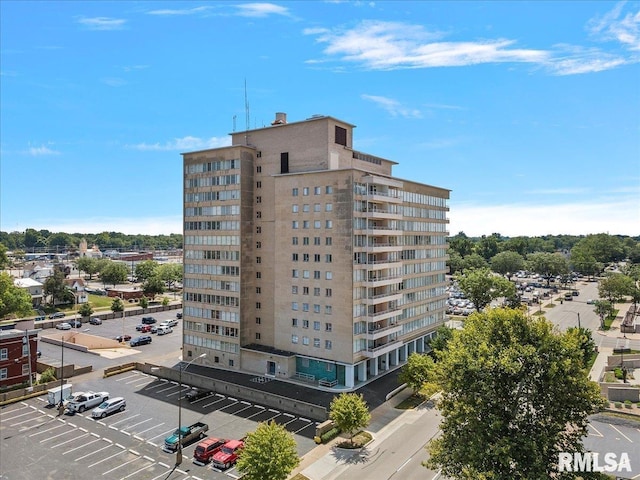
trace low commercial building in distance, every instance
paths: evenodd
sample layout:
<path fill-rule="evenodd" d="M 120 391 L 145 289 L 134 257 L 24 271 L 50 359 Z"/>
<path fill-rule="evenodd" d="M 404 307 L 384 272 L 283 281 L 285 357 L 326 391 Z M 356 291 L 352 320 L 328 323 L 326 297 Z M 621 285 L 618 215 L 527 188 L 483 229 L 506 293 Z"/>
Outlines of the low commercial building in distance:
<path fill-rule="evenodd" d="M 319 387 L 349 390 L 404 363 L 412 352 L 425 352 L 427 341 L 445 321 L 449 190 L 391 176 L 395 162 L 353 149 L 353 125 L 332 117 L 316 115 L 303 121 L 288 123 L 285 113 L 278 113 L 271 126 L 231 134 L 232 146 L 184 153 L 184 326 L 183 349 L 185 361 L 207 354 L 196 363 L 304 382 Z"/>

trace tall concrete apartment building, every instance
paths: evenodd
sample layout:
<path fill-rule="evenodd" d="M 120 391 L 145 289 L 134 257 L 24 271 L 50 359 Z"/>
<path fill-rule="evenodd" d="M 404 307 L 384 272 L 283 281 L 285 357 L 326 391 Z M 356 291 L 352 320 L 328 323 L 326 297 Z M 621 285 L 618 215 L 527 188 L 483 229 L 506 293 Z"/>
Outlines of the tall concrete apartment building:
<path fill-rule="evenodd" d="M 412 352 L 423 352 L 430 337 L 445 319 L 448 206 L 449 190 L 391 176 L 394 162 L 352 149 L 354 126 L 332 117 L 316 115 L 302 121 L 288 123 L 285 113 L 277 113 L 275 121 L 268 127 L 232 133 L 232 146 L 184 154 L 184 247 L 183 350 L 185 360 L 196 359 L 199 364 L 300 381 L 319 387 L 349 390 L 402 364 Z"/>

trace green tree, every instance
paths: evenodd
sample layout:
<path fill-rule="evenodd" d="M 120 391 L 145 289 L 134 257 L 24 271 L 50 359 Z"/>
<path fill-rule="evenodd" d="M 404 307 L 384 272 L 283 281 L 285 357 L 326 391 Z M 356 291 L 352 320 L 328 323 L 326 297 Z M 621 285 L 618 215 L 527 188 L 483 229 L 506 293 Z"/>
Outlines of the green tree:
<path fill-rule="evenodd" d="M 454 274 L 463 271 L 464 260 L 457 251 L 449 251 L 449 258 L 447 262 L 449 268 L 449 273 Z"/>
<path fill-rule="evenodd" d="M 65 302 L 69 299 L 68 294 L 69 290 L 64 283 L 65 275 L 60 269 L 54 268 L 52 274 L 45 280 L 43 289 L 45 296 L 50 296 L 51 298 L 50 305 L 55 306 L 57 302 L 55 301 Z"/>
<path fill-rule="evenodd" d="M 482 256 L 476 253 L 473 253 L 463 258 L 462 265 L 462 270 L 469 269 L 487 268 L 489 264 Z"/>
<path fill-rule="evenodd" d="M 622 299 L 626 295 L 631 294 L 635 284 L 632 278 L 621 273 L 614 272 L 608 274 L 599 281 L 598 290 L 600 298 L 607 298 L 609 301 L 614 302 Z"/>
<path fill-rule="evenodd" d="M 144 282 L 155 274 L 159 266 L 158 262 L 151 260 L 147 260 L 137 264 L 135 268 L 135 275 L 138 282 Z"/>
<path fill-rule="evenodd" d="M 583 365 L 585 369 L 589 366 L 591 358 L 594 354 L 596 347 L 595 341 L 593 339 L 591 330 L 584 327 L 571 327 L 567 329 L 567 334 L 576 336 L 578 343 L 583 355 Z"/>
<path fill-rule="evenodd" d="M 504 275 L 510 280 L 514 273 L 525 268 L 525 260 L 523 256 L 516 252 L 510 251 L 503 251 L 492 257 L 490 262 L 491 268 L 494 272 Z"/>
<path fill-rule="evenodd" d="M 25 290 L 19 287 L 15 286 L 13 278 L 7 272 L 0 272 L 0 319 L 4 318 L 10 315 L 15 315 L 19 317 L 30 316 L 33 312 L 31 295 Z"/>
<path fill-rule="evenodd" d="M 594 312 L 599 316 L 600 320 L 600 328 L 603 329 L 605 328 L 605 319 L 612 315 L 615 310 L 614 306 L 612 302 L 608 300 L 598 300 L 594 302 L 595 309 L 594 307 Z"/>
<path fill-rule="evenodd" d="M 459 287 L 466 297 L 472 301 L 477 311 L 480 312 L 495 299 L 502 297 L 508 297 L 516 295 L 515 285 L 508 280 L 500 276 L 495 275 L 487 268 L 465 270 L 462 274 L 455 277 Z"/>
<path fill-rule="evenodd" d="M 78 311 L 81 316 L 84 317 L 88 317 L 92 315 L 94 311 L 89 302 L 86 303 L 83 303 L 80 307 Z"/>
<path fill-rule="evenodd" d="M 93 275 L 97 274 L 100 270 L 102 262 L 98 259 L 86 256 L 82 256 L 75 261 L 75 265 L 78 270 L 84 272 L 89 275 L 89 280 L 93 280 Z"/>
<path fill-rule="evenodd" d="M 371 417 L 368 407 L 362 395 L 353 393 L 341 393 L 338 397 L 334 397 L 330 405 L 330 410 L 329 414 L 330 418 L 341 431 L 345 432 L 349 435 L 351 444 L 353 442 L 353 436 L 357 429 L 364 428 L 369 424 Z"/>
<path fill-rule="evenodd" d="M 122 263 L 116 262 L 111 261 L 106 263 L 100 272 L 100 278 L 104 284 L 111 284 L 115 287 L 119 283 L 123 283 L 127 280 L 128 274 L 128 270 L 126 265 Z"/>
<path fill-rule="evenodd" d="M 144 310 L 149 307 L 149 299 L 145 296 L 144 296 L 140 298 L 139 302 L 139 306 Z"/>
<path fill-rule="evenodd" d="M 547 286 L 549 283 L 549 279 L 558 275 L 567 274 L 569 271 L 569 264 L 565 257 L 560 253 L 537 252 L 539 253 L 528 254 L 527 259 L 528 269 L 543 276 L 547 281 Z"/>
<path fill-rule="evenodd" d="M 7 249 L 4 245 L 0 243 L 0 269 L 4 269 L 8 267 L 10 263 L 8 258 L 7 255 Z"/>
<path fill-rule="evenodd" d="M 451 237 L 449 240 L 450 250 L 457 252 L 462 258 L 473 253 L 474 244 L 468 237 L 464 232 L 460 232 L 455 236 Z"/>
<path fill-rule="evenodd" d="M 449 340 L 453 337 L 453 329 L 446 326 L 447 325 L 441 325 L 436 331 L 436 333 L 429 343 L 429 345 L 432 350 L 437 358 L 440 351 L 445 349 Z"/>
<path fill-rule="evenodd" d="M 481 256 L 487 261 L 498 253 L 498 242 L 500 235 L 495 233 L 488 237 L 483 235 L 479 241 L 476 246 L 475 252 Z"/>
<path fill-rule="evenodd" d="M 173 288 L 174 284 L 182 280 L 183 274 L 183 268 L 182 264 L 176 263 L 166 263 L 161 265 L 160 265 L 157 272 L 159 277 L 163 280 L 170 289 Z"/>
<path fill-rule="evenodd" d="M 405 383 L 413 390 L 413 394 L 416 395 L 421 390 L 425 383 L 429 381 L 431 377 L 433 369 L 433 359 L 431 356 L 414 352 L 415 353 L 410 354 L 405 364 L 402 368 L 398 379 L 400 383 Z"/>
<path fill-rule="evenodd" d="M 158 275 L 154 275 L 146 280 L 142 286 L 143 291 L 144 295 L 153 298 L 157 295 L 164 293 L 165 289 L 165 285 L 162 279 Z"/>
<path fill-rule="evenodd" d="M 589 380 L 584 365 L 578 336 L 555 330 L 553 325 L 542 317 L 529 317 L 521 311 L 509 309 L 493 309 L 485 313 L 469 316 L 463 330 L 456 331 L 439 361 L 434 364 L 435 375 L 443 394 L 438 406 L 442 415 L 441 436 L 431 441 L 428 447 L 430 457 L 426 463 L 431 469 L 440 469 L 444 477 L 455 479 L 530 479 L 559 478 L 557 466 L 559 452 L 584 452 L 582 439 L 587 433 L 588 416 L 603 404 L 598 385 Z"/>
<path fill-rule="evenodd" d="M 268 423 L 260 423 L 255 431 L 248 433 L 245 441 L 245 445 L 238 457 L 237 468 L 244 480 L 286 480 L 291 472 L 300 462 L 297 452 L 297 447 L 294 437 L 282 426 L 272 421 Z"/>
<path fill-rule="evenodd" d="M 111 311 L 115 313 L 123 312 L 124 310 L 124 302 L 119 298 L 114 298 L 111 305 Z"/>

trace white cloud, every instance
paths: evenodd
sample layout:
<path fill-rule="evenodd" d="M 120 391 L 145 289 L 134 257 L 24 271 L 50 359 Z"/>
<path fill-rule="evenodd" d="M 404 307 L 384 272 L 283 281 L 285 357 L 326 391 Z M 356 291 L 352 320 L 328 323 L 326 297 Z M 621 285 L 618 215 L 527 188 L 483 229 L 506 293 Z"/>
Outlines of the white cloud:
<path fill-rule="evenodd" d="M 421 114 L 419 110 L 410 108 L 403 106 L 397 101 L 386 97 L 363 94 L 361 96 L 364 100 L 368 100 L 373 102 L 387 111 L 393 117 L 399 116 L 407 118 L 420 118 Z"/>
<path fill-rule="evenodd" d="M 238 15 L 249 17 L 265 17 L 273 14 L 278 15 L 283 15 L 288 16 L 289 12 L 287 8 L 270 3 L 248 3 L 244 4 L 238 4 L 233 6 L 238 9 Z"/>
<path fill-rule="evenodd" d="M 428 31 L 424 26 L 406 23 L 364 20 L 351 29 L 340 29 L 310 28 L 303 30 L 304 35 L 314 35 L 319 43 L 326 45 L 323 51 L 326 59 L 311 59 L 306 63 L 318 63 L 334 58 L 372 70 L 386 70 L 465 66 L 496 63 L 523 63 L 542 68 L 553 75 L 574 75 L 609 70 L 626 64 L 640 62 L 638 54 L 626 55 L 604 51 L 598 48 L 561 44 L 545 49 L 516 48 L 516 40 L 500 38 L 463 41 L 443 41 L 445 34 L 437 31 Z M 621 7 L 618 7 L 601 19 L 592 23 L 591 30 L 604 39 L 615 40 L 633 52 L 640 50 L 640 13 L 627 14 L 621 18 Z"/>
<path fill-rule="evenodd" d="M 461 231 L 470 236 L 478 236 L 499 233 L 505 236 L 533 236 L 566 234 L 571 235 L 580 235 L 604 233 L 636 236 L 640 234 L 640 210 L 637 196 L 619 199 L 604 199 L 600 202 L 568 203 L 530 205 L 514 204 L 496 205 L 464 204 L 456 205 L 454 200 L 450 204 L 450 234 L 454 235 Z"/>
<path fill-rule="evenodd" d="M 123 28 L 127 20 L 123 19 L 118 19 L 106 17 L 94 17 L 90 18 L 81 18 L 77 20 L 80 24 L 86 27 L 91 30 L 119 30 Z"/>
<path fill-rule="evenodd" d="M 152 144 L 142 143 L 134 145 L 129 145 L 128 148 L 143 151 L 184 151 L 182 152 L 208 149 L 229 146 L 231 141 L 229 137 L 212 137 L 208 139 L 204 139 L 190 136 L 179 138 L 177 138 L 171 141 L 165 142 L 164 144 L 158 143 Z"/>
<path fill-rule="evenodd" d="M 623 15 L 622 11 L 626 2 L 620 2 L 610 11 L 600 17 L 596 17 L 589 23 L 588 28 L 591 34 L 603 40 L 611 40 L 616 41 L 622 44 L 632 51 L 640 51 L 640 11 L 629 13 Z"/>
<path fill-rule="evenodd" d="M 147 14 L 153 15 L 164 16 L 180 16 L 197 14 L 205 12 L 211 9 L 213 7 L 205 6 L 196 7 L 185 9 L 164 9 L 148 11 Z"/>
<path fill-rule="evenodd" d="M 306 30 L 304 33 L 318 36 L 317 42 L 328 44 L 323 53 L 330 55 L 339 55 L 345 61 L 359 63 L 370 69 L 383 69 L 422 68 L 469 65 L 473 64 L 499 62 L 527 62 L 538 63 L 548 58 L 548 52 L 537 50 L 509 48 L 516 42 L 502 39 L 473 42 L 435 42 L 443 37 L 442 32 L 429 32 L 423 26 L 397 22 L 363 21 L 353 29 L 344 31 L 336 31 L 313 29 Z"/>
<path fill-rule="evenodd" d="M 59 151 L 53 150 L 45 146 L 41 146 L 37 147 L 29 147 L 29 148 L 25 153 L 32 156 L 42 156 L 55 155 L 59 155 L 60 153 Z"/>

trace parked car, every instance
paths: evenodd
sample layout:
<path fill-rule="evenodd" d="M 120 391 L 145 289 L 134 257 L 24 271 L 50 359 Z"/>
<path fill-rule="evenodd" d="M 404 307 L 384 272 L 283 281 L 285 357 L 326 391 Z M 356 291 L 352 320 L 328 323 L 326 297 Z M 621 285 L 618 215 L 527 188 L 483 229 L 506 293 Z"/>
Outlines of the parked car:
<path fill-rule="evenodd" d="M 115 398 L 104 401 L 99 406 L 92 410 L 92 418 L 103 418 L 112 413 L 119 411 L 121 412 L 125 410 L 126 406 L 126 400 L 122 397 L 115 397 Z"/>
<path fill-rule="evenodd" d="M 68 323 L 74 328 L 80 328 L 82 327 L 82 323 L 80 320 L 74 319 L 75 320 L 70 320 Z"/>
<path fill-rule="evenodd" d="M 157 335 L 162 335 L 172 333 L 173 331 L 172 327 L 168 326 L 164 325 L 166 326 L 158 326 L 157 331 Z"/>
<path fill-rule="evenodd" d="M 65 317 L 65 313 L 63 312 L 56 312 L 49 315 L 49 319 L 54 319 L 63 318 Z"/>
<path fill-rule="evenodd" d="M 137 331 L 141 331 L 142 329 L 145 325 L 146 324 L 139 324 L 135 326 L 136 330 Z"/>
<path fill-rule="evenodd" d="M 177 312 L 176 314 L 176 318 L 178 319 L 182 319 L 182 314 L 183 316 L 182 312 Z"/>
<path fill-rule="evenodd" d="M 90 408 L 95 407 L 108 400 L 109 396 L 109 392 L 95 392 L 89 391 L 76 396 L 66 405 L 70 412 L 77 412 L 81 413 Z"/>
<path fill-rule="evenodd" d="M 578 290 L 574 290 L 570 293 L 572 293 L 572 296 L 579 296 L 579 292 Z"/>
<path fill-rule="evenodd" d="M 226 469 L 232 466 L 236 463 L 238 456 L 244 445 L 243 440 L 229 440 L 212 458 L 212 462 L 214 466 L 222 469 Z"/>
<path fill-rule="evenodd" d="M 70 330 L 72 327 L 69 323 L 65 322 L 63 322 L 56 325 L 56 329 L 63 330 Z"/>
<path fill-rule="evenodd" d="M 89 322 L 92 325 L 101 325 L 103 320 L 97 317 L 92 317 Z"/>
<path fill-rule="evenodd" d="M 39 350 L 37 350 L 37 358 L 40 358 L 42 356 L 42 352 Z"/>
<path fill-rule="evenodd" d="M 596 304 L 594 303 L 598 300 L 594 299 L 588 299 L 586 303 L 589 304 Z"/>
<path fill-rule="evenodd" d="M 157 320 L 153 317 L 143 317 L 142 320 L 142 324 L 153 324 L 157 323 Z"/>
<path fill-rule="evenodd" d="M 193 463 L 199 465 L 203 465 L 209 462 L 211 459 L 221 448 L 228 440 L 211 437 L 208 437 L 196 445 L 194 452 L 193 459 Z"/>
<path fill-rule="evenodd" d="M 213 392 L 209 390 L 201 389 L 194 387 L 185 395 L 185 397 L 189 402 L 193 402 L 199 399 L 209 396 L 213 394 Z"/>
<path fill-rule="evenodd" d="M 135 346 L 150 344 L 152 341 L 152 337 L 150 336 L 140 336 L 135 338 L 130 341 L 130 346 L 134 347 Z"/>
<path fill-rule="evenodd" d="M 152 326 L 150 325 L 143 325 L 141 329 L 140 328 L 140 332 L 144 333 L 148 333 L 151 332 L 152 328 Z"/>
<path fill-rule="evenodd" d="M 119 341 L 117 342 L 123 342 L 132 340 L 130 335 L 120 335 L 116 337 L 115 336 L 115 340 Z"/>
<path fill-rule="evenodd" d="M 158 326 L 156 325 L 152 325 L 151 328 L 150 333 L 155 333 L 153 334 L 157 333 Z"/>

